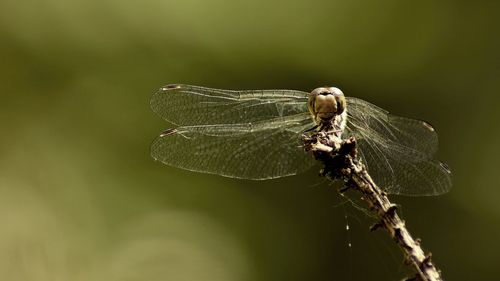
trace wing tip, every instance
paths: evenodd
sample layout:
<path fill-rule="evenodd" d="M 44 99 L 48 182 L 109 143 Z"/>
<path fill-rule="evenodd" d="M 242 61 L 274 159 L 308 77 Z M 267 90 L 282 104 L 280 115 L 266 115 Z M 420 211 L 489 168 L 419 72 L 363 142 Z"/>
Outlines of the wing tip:
<path fill-rule="evenodd" d="M 179 84 L 167 84 L 169 85 L 162 86 L 160 89 L 160 91 L 166 91 L 173 90 L 181 88 L 181 85 Z"/>
<path fill-rule="evenodd" d="M 162 103 L 164 102 L 165 94 L 165 92 L 170 91 L 176 90 L 180 89 L 182 85 L 180 84 L 169 84 L 159 88 L 156 92 L 153 93 L 149 101 L 150 109 L 154 112 L 159 116 L 165 119 L 162 114 L 162 113 L 158 111 L 163 107 Z"/>
<path fill-rule="evenodd" d="M 435 132 L 435 130 L 433 126 L 429 123 L 425 121 L 421 121 L 423 126 L 427 129 L 432 132 Z"/>
<path fill-rule="evenodd" d="M 161 133 L 160 133 L 159 137 L 162 138 L 167 136 L 172 135 L 176 133 L 177 133 L 177 129 L 169 129 L 167 130 L 166 130 Z"/>
<path fill-rule="evenodd" d="M 451 174 L 452 174 L 451 167 L 450 169 L 449 165 L 443 162 L 440 162 L 439 164 L 440 166 L 446 173 Z"/>

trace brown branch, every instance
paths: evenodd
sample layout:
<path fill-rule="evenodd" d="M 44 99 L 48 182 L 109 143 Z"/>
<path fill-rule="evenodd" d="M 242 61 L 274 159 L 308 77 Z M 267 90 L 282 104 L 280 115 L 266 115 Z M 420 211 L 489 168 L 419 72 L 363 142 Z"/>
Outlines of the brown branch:
<path fill-rule="evenodd" d="M 343 179 L 346 183 L 345 187 L 339 191 L 343 192 L 348 189 L 352 189 L 361 193 L 362 198 L 377 217 L 380 220 L 369 229 L 373 231 L 379 228 L 385 228 L 389 234 L 402 250 L 406 258 L 405 262 L 415 270 L 416 276 L 408 279 L 409 280 L 438 281 L 442 279 L 439 272 L 431 259 L 431 254 L 425 255 L 420 245 L 420 241 L 413 238 L 407 229 L 404 222 L 397 214 L 397 206 L 389 201 L 387 194 L 376 185 L 368 173 L 364 165 L 359 159 L 357 155 L 356 142 L 354 138 L 350 138 L 346 140 L 341 140 L 337 137 L 323 132 L 319 132 L 309 136 L 303 136 L 304 147 L 307 151 L 311 151 L 316 159 L 324 164 L 324 168 L 321 172 L 321 175 L 333 179 Z"/>

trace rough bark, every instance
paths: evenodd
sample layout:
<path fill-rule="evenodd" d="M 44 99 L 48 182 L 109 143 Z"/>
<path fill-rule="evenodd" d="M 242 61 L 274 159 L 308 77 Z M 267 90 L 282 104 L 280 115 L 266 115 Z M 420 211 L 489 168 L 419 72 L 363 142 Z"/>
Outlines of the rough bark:
<path fill-rule="evenodd" d="M 325 165 L 320 174 L 334 180 L 339 179 L 344 181 L 345 185 L 339 192 L 344 192 L 350 188 L 362 194 L 362 199 L 367 203 L 369 208 L 378 218 L 378 222 L 373 225 L 370 230 L 375 230 L 383 227 L 400 247 L 405 255 L 405 263 L 412 267 L 416 274 L 406 280 L 414 280 L 435 281 L 442 280 L 440 273 L 432 261 L 430 253 L 426 255 L 422 249 L 418 239 L 414 239 L 408 230 L 404 221 L 397 215 L 397 206 L 389 201 L 387 195 L 382 189 L 377 186 L 368 173 L 364 165 L 358 158 L 355 139 L 340 140 L 337 136 L 333 136 L 324 132 L 318 132 L 303 138 L 305 149 L 312 152 L 316 159 Z"/>

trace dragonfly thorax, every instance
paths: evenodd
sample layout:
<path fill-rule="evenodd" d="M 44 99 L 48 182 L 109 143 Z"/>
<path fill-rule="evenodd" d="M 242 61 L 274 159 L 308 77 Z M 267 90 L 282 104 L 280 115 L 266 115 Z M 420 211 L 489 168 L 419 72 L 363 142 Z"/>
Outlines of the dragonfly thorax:
<path fill-rule="evenodd" d="M 321 87 L 315 89 L 310 93 L 308 101 L 308 109 L 317 125 L 324 129 L 344 131 L 347 113 L 345 96 L 341 90 L 335 87 Z"/>

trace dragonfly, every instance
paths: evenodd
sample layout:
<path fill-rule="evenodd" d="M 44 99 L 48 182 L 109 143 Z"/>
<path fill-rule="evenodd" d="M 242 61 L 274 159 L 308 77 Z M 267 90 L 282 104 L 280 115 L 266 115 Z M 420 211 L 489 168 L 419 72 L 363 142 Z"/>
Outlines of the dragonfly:
<path fill-rule="evenodd" d="M 151 144 L 151 156 L 162 163 L 187 170 L 243 179 L 262 180 L 295 175 L 306 171 L 318 164 L 311 154 L 305 151 L 302 144 L 303 133 L 320 129 L 321 118 L 341 118 L 335 133 L 341 138 L 354 137 L 357 143 L 359 156 L 375 182 L 390 194 L 414 196 L 433 196 L 448 192 L 452 186 L 451 172 L 447 165 L 435 158 L 438 146 L 438 136 L 434 128 L 427 122 L 393 115 L 380 107 L 359 98 L 346 96 L 337 88 L 318 88 L 311 92 L 292 90 L 226 90 L 179 84 L 172 84 L 160 88 L 152 97 L 150 102 L 152 110 L 175 127 L 162 132 Z M 332 110 L 313 100 L 313 96 L 323 101 L 329 98 L 336 101 Z M 317 92 L 322 89 L 333 89 L 333 98 Z"/>

